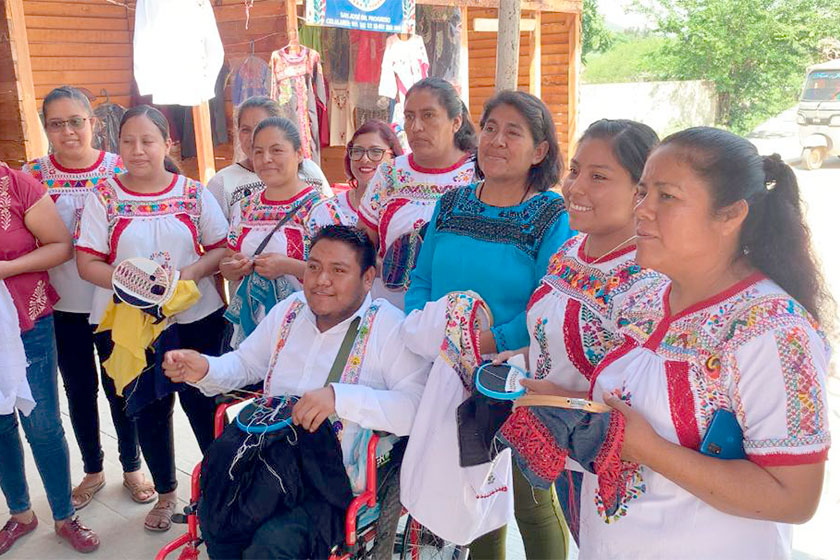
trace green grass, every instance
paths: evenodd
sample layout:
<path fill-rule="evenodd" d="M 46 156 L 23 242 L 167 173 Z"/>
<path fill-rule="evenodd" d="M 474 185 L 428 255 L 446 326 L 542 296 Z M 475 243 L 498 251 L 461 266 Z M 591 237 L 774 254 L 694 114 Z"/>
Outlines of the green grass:
<path fill-rule="evenodd" d="M 657 67 L 656 53 L 660 50 L 666 40 L 662 37 L 654 36 L 642 36 L 628 33 L 619 36 L 612 47 L 604 53 L 590 53 L 587 57 L 582 76 L 583 83 L 613 83 L 643 81 L 650 81 L 664 78 L 664 73 L 662 69 Z"/>

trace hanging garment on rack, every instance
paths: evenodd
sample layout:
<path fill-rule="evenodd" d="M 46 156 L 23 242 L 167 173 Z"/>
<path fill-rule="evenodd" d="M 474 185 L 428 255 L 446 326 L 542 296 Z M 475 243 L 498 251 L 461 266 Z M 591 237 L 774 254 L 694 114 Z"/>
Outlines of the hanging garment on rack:
<path fill-rule="evenodd" d="M 324 28 L 322 32 L 322 43 L 327 47 L 320 52 L 330 53 L 326 62 L 327 66 L 326 70 L 327 76 L 331 81 L 339 83 L 347 83 L 350 75 L 350 31 L 345 29 L 335 28 Z"/>
<path fill-rule="evenodd" d="M 303 154 L 305 158 L 311 159 L 320 165 L 320 134 L 317 114 L 319 105 L 325 107 L 327 102 L 319 52 L 300 45 L 298 54 L 291 53 L 287 47 L 274 52 L 271 57 L 271 97 L 279 103 L 285 116 L 297 124 L 301 134 Z"/>
<path fill-rule="evenodd" d="M 92 144 L 94 148 L 104 151 L 114 153 L 118 152 L 119 125 L 122 117 L 126 109 L 119 104 L 111 103 L 109 99 L 106 102 L 99 105 L 94 109 L 94 115 L 97 120 Z"/>
<path fill-rule="evenodd" d="M 459 84 L 460 41 L 462 30 L 462 24 L 460 11 L 457 7 L 419 5 L 417 9 L 417 24 L 418 34 L 422 36 L 426 47 L 430 62 L 429 75 L 444 79 L 455 85 Z"/>
<path fill-rule="evenodd" d="M 209 101 L 209 106 L 211 121 L 211 129 L 213 145 L 217 146 L 228 142 L 228 125 L 225 104 L 224 88 L 229 74 L 229 67 L 225 64 L 218 74 L 215 88 L 216 96 Z M 193 115 L 191 108 L 184 111 L 184 122 L 182 130 L 181 155 L 182 159 L 193 157 L 197 155 Z"/>
<path fill-rule="evenodd" d="M 345 146 L 354 133 L 349 89 L 347 84 L 333 84 L 330 99 L 329 123 L 330 121 L 330 146 Z"/>
<path fill-rule="evenodd" d="M 379 86 L 379 95 L 394 99 L 396 103 L 392 115 L 392 122 L 401 126 L 404 124 L 404 97 L 409 88 L 417 82 L 428 76 L 429 62 L 422 36 L 415 35 L 404 41 L 396 35 L 390 35 L 387 40 L 385 52 L 382 63 L 382 71 Z"/>
<path fill-rule="evenodd" d="M 354 78 L 357 83 L 376 83 L 380 81 L 382 62 L 386 46 L 386 36 L 378 32 L 351 30 L 350 35 L 350 42 L 356 49 L 356 55 L 354 71 Z"/>
<path fill-rule="evenodd" d="M 305 24 L 301 24 L 298 31 L 299 42 L 300 44 L 316 51 L 320 53 L 325 52 L 322 47 L 322 27 L 310 26 Z"/>
<path fill-rule="evenodd" d="M 250 97 L 259 96 L 265 96 L 269 95 L 271 88 L 271 73 L 268 64 L 262 59 L 252 54 L 251 53 L 235 71 L 233 75 L 231 90 L 233 105 L 237 106 Z"/>
<path fill-rule="evenodd" d="M 179 1 L 167 0 L 137 0 L 133 43 L 134 61 L 134 75 L 141 95 L 152 95 L 155 104 L 176 104 L 188 106 L 195 106 L 214 97 L 216 79 L 224 61 L 224 49 L 218 30 L 212 6 L 208 0 Z M 173 40 L 177 43 L 177 53 L 172 50 Z"/>

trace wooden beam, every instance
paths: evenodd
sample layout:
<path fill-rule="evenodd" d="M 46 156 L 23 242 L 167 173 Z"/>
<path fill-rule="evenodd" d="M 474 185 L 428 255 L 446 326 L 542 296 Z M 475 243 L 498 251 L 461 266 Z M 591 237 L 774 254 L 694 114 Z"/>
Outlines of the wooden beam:
<path fill-rule="evenodd" d="M 542 47 L 541 12 L 537 11 L 534 16 L 536 24 L 535 28 L 530 37 L 530 69 L 529 92 L 536 97 L 541 97 L 542 67 Z"/>
<path fill-rule="evenodd" d="M 509 90 L 515 90 L 517 86 L 520 38 L 519 28 L 521 12 L 521 4 L 519 0 L 499 0 L 499 29 L 497 41 L 496 72 L 496 91 Z"/>
<path fill-rule="evenodd" d="M 216 174 L 213 145 L 210 114 L 208 101 L 203 101 L 201 105 L 192 107 L 194 124 L 199 176 L 201 182 L 206 185 L 209 180 Z"/>
<path fill-rule="evenodd" d="M 287 39 L 289 44 L 298 44 L 299 38 L 298 38 L 297 15 L 297 5 L 295 0 L 285 0 L 286 14 L 286 25 Z"/>
<path fill-rule="evenodd" d="M 459 79 L 461 90 L 460 92 L 461 98 L 469 111 L 470 99 L 470 92 L 469 51 L 469 30 L 468 7 L 460 6 L 461 24 L 459 63 Z"/>
<path fill-rule="evenodd" d="M 23 0 L 5 0 L 5 13 L 9 26 L 9 36 L 12 57 L 16 70 L 16 86 L 20 108 L 24 138 L 24 149 L 27 161 L 42 156 L 48 152 L 48 143 L 42 126 L 36 101 L 27 32 L 23 7 Z"/>
<path fill-rule="evenodd" d="M 581 43 L 581 14 L 577 13 L 567 17 L 573 18 L 569 36 L 569 47 L 568 90 L 568 145 L 567 162 L 573 156 L 577 141 L 578 136 L 577 129 L 579 90 L 582 46 Z"/>
<path fill-rule="evenodd" d="M 498 32 L 499 26 L 499 20 L 496 18 L 476 18 L 473 22 L 473 31 L 478 32 Z M 537 22 L 533 19 L 522 18 L 520 21 L 520 32 L 533 32 Z"/>

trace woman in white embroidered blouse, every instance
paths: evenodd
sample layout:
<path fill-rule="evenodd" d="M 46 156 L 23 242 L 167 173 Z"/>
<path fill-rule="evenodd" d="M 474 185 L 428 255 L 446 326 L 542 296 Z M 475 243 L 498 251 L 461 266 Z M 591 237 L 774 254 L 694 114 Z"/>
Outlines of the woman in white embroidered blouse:
<path fill-rule="evenodd" d="M 374 297 L 384 297 L 402 309 L 411 271 L 422 239 L 423 228 L 431 218 L 437 201 L 444 193 L 462 186 L 474 184 L 475 178 L 474 154 L 477 140 L 469 112 L 450 83 L 438 78 L 427 78 L 418 82 L 407 91 L 405 105 L 405 129 L 412 153 L 394 158 L 394 162 L 381 165 L 371 181 L 359 208 L 360 222 L 379 247 L 379 257 L 384 260 L 381 277 L 377 278 L 372 290 Z M 392 258 L 385 258 L 393 246 Z"/>
<path fill-rule="evenodd" d="M 172 316 L 167 330 L 173 329 L 182 345 L 216 355 L 220 354 L 224 329 L 223 302 L 212 280 L 224 252 L 227 223 L 214 197 L 199 183 L 181 175 L 168 154 L 171 144 L 167 119 L 154 107 L 142 105 L 128 110 L 120 121 L 120 154 L 128 171 L 98 184 L 85 203 L 76 249 L 80 276 L 97 286 L 90 320 L 93 325 L 100 325 L 114 296 L 111 281 L 115 264 L 132 257 L 151 258 L 163 266 L 180 271 L 180 280 L 193 280 L 201 296 L 194 305 Z M 137 403 L 136 429 L 140 447 L 152 474 L 158 501 L 146 518 L 145 527 L 152 531 L 166 531 L 171 525 L 170 518 L 176 503 L 176 486 L 172 424 L 173 392 L 138 403 L 140 391 L 132 392 L 133 402 L 117 393 L 113 377 L 106 369 L 102 385 L 112 407 L 126 408 L 129 402 Z M 212 443 L 215 401 L 188 387 L 178 393 L 202 451 Z M 100 358 L 104 363 L 114 349 L 110 331 L 94 334 Z M 162 376 L 161 369 L 156 366 L 141 375 Z"/>
<path fill-rule="evenodd" d="M 596 475 L 585 473 L 581 495 L 581 558 L 782 558 L 790 556 L 791 524 L 807 522 L 818 506 L 829 442 L 825 379 L 829 353 L 817 321 L 828 319 L 831 302 L 812 254 L 794 173 L 777 155 L 760 158 L 751 142 L 725 131 L 702 127 L 683 131 L 666 138 L 648 159 L 639 186 L 636 209 L 637 263 L 663 273 L 663 278 L 632 290 L 617 317 L 625 342 L 606 356 L 593 373 L 591 395 L 618 410 L 625 416 L 618 510 L 611 516 L 598 497 Z M 743 446 L 742 458 L 723 459 L 713 455 L 715 446 L 733 435 Z M 715 435 L 709 425 L 727 410 L 738 425 Z"/>

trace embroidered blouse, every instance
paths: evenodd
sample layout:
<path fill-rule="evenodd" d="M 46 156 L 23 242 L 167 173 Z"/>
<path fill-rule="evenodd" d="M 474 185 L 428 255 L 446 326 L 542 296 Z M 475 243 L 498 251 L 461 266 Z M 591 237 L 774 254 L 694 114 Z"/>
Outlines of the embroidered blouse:
<path fill-rule="evenodd" d="M 697 450 L 716 409 L 733 410 L 743 432 L 744 449 L 749 460 L 762 466 L 800 465 L 825 461 L 830 443 L 825 380 L 830 350 L 815 321 L 798 302 L 762 274 L 755 274 L 713 297 L 672 315 L 669 306 L 670 281 L 664 277 L 632 289 L 618 314 L 618 322 L 625 341 L 609 353 L 593 373 L 591 397 L 600 401 L 604 392 L 617 391 L 634 409 L 639 410 L 662 438 Z M 791 525 L 745 518 L 722 513 L 660 474 L 641 466 L 627 477 L 620 508 L 614 517 L 606 520 L 595 498 L 596 477 L 585 473 L 581 495 L 581 558 L 649 557 L 654 542 L 657 556 L 688 558 L 786 558 L 790 553 Z"/>
<path fill-rule="evenodd" d="M 352 227 L 356 226 L 358 219 L 358 212 L 350 199 L 350 191 L 348 190 L 332 197 L 323 200 L 314 205 L 309 214 L 307 222 L 307 232 L 310 237 L 315 235 L 320 228 L 330 225 L 344 225 Z"/>
<path fill-rule="evenodd" d="M 410 312 L 453 291 L 474 290 L 487 302 L 494 317 L 493 333 L 498 351 L 518 349 L 528 345 L 528 333 L 526 323 L 526 305 L 531 294 L 546 271 L 550 256 L 572 235 L 563 198 L 552 191 L 540 193 L 519 205 L 507 207 L 495 207 L 477 200 L 475 186 L 467 186 L 448 192 L 440 198 L 429 225 L 406 298 L 406 311 Z"/>
<path fill-rule="evenodd" d="M 150 258 L 171 269 L 180 270 L 196 262 L 205 251 L 224 246 L 226 239 L 227 223 L 214 197 L 199 183 L 181 175 L 174 175 L 169 186 L 157 193 L 140 193 L 127 189 L 116 176 L 98 184 L 85 202 L 76 249 L 96 255 L 113 264 L 132 257 Z M 202 297 L 197 303 L 173 318 L 176 323 L 191 323 L 201 319 L 222 307 L 223 303 L 211 277 L 204 277 L 196 283 Z M 112 290 L 96 287 L 90 319 L 92 324 L 98 324 L 113 296 Z"/>
<path fill-rule="evenodd" d="M 78 234 L 78 227 L 86 198 L 96 185 L 108 178 L 123 172 L 122 162 L 117 154 L 101 151 L 97 160 L 93 165 L 85 169 L 73 169 L 62 166 L 52 154 L 33 160 L 21 169 L 46 186 L 65 225 L 75 238 Z M 56 310 L 77 313 L 90 313 L 95 286 L 80 278 L 75 258 L 54 268 L 49 271 L 50 280 L 61 298 L 54 306 Z"/>
<path fill-rule="evenodd" d="M 33 251 L 39 246 L 37 240 L 25 224 L 25 214 L 47 194 L 46 186 L 24 173 L 0 166 L 0 235 L 3 241 L 0 245 L 0 260 L 10 261 Z M 51 284 L 47 272 L 41 271 L 21 274 L 3 279 L 16 307 L 21 333 L 33 329 L 35 321 L 50 314 L 59 296 Z"/>
<path fill-rule="evenodd" d="M 335 394 L 335 409 L 343 427 L 340 437 L 345 463 L 349 465 L 355 434 L 362 428 L 386 431 L 401 436 L 409 434 L 430 366 L 427 362 L 407 349 L 400 339 L 400 328 L 404 314 L 383 300 L 371 300 L 369 295 L 356 312 L 344 321 L 323 332 L 317 328 L 315 315 L 307 305 L 303 292 L 297 292 L 275 306 L 236 350 L 219 357 L 207 357 L 210 364 L 208 373 L 196 386 L 207 396 L 264 380 L 266 394 L 275 395 L 299 395 L 323 387 L 351 322 L 357 317 L 362 318 L 357 335 L 339 382 L 332 384 Z"/>
<path fill-rule="evenodd" d="M 533 377 L 537 379 L 548 379 L 570 391 L 588 391 L 592 372 L 608 351 L 622 342 L 614 317 L 626 295 L 637 283 L 659 278 L 658 273 L 640 267 L 635 261 L 636 246 L 629 246 L 596 259 L 585 255 L 586 234 L 580 234 L 567 241 L 559 251 L 551 257 L 547 273 L 531 297 L 528 305 L 527 324 L 530 337 L 529 360 Z"/>
<path fill-rule="evenodd" d="M 418 230 L 430 220 L 438 200 L 444 193 L 462 186 L 471 185 L 475 182 L 475 161 L 473 156 L 467 155 L 449 168 L 433 169 L 422 167 L 415 162 L 412 154 L 395 157 L 394 161 L 381 164 L 369 185 L 359 208 L 359 219 L 379 234 L 379 256 L 383 258 L 391 245 L 402 236 Z M 377 297 L 384 297 L 399 307 L 404 308 L 404 294 L 388 291 L 379 277 L 374 284 L 372 294 Z"/>

